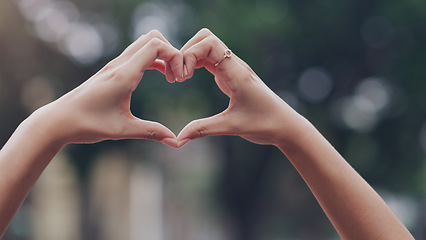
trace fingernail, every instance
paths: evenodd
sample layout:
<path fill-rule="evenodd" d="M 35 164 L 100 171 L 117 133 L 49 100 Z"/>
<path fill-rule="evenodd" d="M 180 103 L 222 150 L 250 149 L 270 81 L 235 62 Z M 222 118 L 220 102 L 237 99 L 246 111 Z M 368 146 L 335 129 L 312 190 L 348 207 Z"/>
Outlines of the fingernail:
<path fill-rule="evenodd" d="M 177 148 L 180 148 L 186 144 L 191 140 L 189 139 L 184 139 L 180 141 L 178 141 L 178 145 Z"/>
<path fill-rule="evenodd" d="M 162 143 L 170 147 L 177 148 L 178 148 L 178 143 L 176 139 L 172 138 L 165 138 L 161 140 Z"/>
<path fill-rule="evenodd" d="M 188 73 L 187 67 L 185 64 L 184 69 L 184 77 L 187 77 Z"/>

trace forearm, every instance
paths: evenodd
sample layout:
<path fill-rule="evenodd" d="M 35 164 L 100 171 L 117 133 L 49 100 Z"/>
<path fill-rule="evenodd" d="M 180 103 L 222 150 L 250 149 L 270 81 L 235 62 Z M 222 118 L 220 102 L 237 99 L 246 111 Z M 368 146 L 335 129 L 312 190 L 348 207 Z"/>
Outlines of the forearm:
<path fill-rule="evenodd" d="M 40 113 L 36 112 L 23 122 L 19 126 L 8 141 L 0 151 L 0 239 L 6 230 L 12 219 L 38 178 L 54 156 L 61 149 L 62 144 L 54 140 L 46 128 L 49 123 L 39 115 Z"/>
<path fill-rule="evenodd" d="M 289 159 L 303 178 L 313 193 L 328 217 L 340 235 L 344 239 L 412 239 L 411 235 L 405 227 L 371 186 L 350 166 L 332 146 L 310 123 L 301 117 L 294 129 L 297 132 L 291 142 L 277 145 L 280 149 Z"/>

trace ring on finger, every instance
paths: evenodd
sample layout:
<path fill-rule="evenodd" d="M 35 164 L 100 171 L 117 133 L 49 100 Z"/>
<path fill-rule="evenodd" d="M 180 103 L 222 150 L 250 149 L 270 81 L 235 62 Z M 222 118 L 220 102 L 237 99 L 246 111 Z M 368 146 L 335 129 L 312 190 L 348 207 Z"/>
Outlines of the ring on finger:
<path fill-rule="evenodd" d="M 215 68 L 216 67 L 226 58 L 230 58 L 232 55 L 232 51 L 230 49 L 226 49 L 224 55 L 222 59 L 215 64 Z"/>

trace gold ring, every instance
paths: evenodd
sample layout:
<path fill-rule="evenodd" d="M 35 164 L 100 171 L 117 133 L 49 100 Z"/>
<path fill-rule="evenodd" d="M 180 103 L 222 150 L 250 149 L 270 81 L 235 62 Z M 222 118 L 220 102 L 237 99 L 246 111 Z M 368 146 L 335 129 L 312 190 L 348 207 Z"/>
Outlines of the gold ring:
<path fill-rule="evenodd" d="M 226 49 L 223 57 L 220 61 L 215 64 L 215 68 L 216 67 L 226 58 L 230 58 L 232 55 L 232 51 L 230 49 Z"/>

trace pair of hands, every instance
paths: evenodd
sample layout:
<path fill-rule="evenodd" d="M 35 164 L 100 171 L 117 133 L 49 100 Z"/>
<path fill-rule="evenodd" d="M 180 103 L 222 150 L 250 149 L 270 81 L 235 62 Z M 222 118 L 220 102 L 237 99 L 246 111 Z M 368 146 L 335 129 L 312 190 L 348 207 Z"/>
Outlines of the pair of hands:
<path fill-rule="evenodd" d="M 214 65 L 223 58 L 227 46 L 208 29 L 202 29 L 179 50 L 175 48 L 157 31 L 152 31 L 142 36 L 122 52 L 118 57 L 114 59 L 84 83 L 62 97 L 38 110 L 36 114 L 41 115 L 48 122 L 47 135 L 51 137 L 54 142 L 64 145 L 70 143 L 92 143 L 110 139 L 149 139 L 159 141 L 171 147 L 179 148 L 191 140 L 202 137 L 216 135 L 233 135 L 240 136 L 254 143 L 275 145 L 286 141 L 287 132 L 292 129 L 287 121 L 293 116 L 298 115 L 280 98 L 269 89 L 247 64 L 240 59 L 234 54 L 229 58 L 223 59 L 218 66 Z M 191 121 L 177 136 L 166 127 L 159 123 L 143 120 L 136 117 L 130 111 L 131 96 L 141 80 L 146 69 L 155 69 L 161 71 L 169 82 L 181 82 L 191 78 L 195 69 L 204 67 L 215 76 L 215 80 L 218 86 L 230 99 L 228 108 L 221 113 L 207 118 Z"/>
<path fill-rule="evenodd" d="M 214 135 L 233 135 L 240 136 L 254 143 L 275 145 L 286 155 L 306 182 L 340 235 L 344 239 L 413 239 L 409 232 L 380 197 L 307 120 L 298 114 L 268 88 L 246 63 L 234 55 L 221 61 L 227 46 L 208 30 L 203 29 L 190 39 L 181 50 L 177 50 L 158 31 L 153 31 L 141 37 L 127 48 L 122 54 L 109 63 L 97 73 L 81 85 L 57 100 L 39 109 L 21 124 L 0 152 L 0 174 L 3 180 L 0 185 L 0 238 L 17 210 L 37 179 L 53 157 L 62 146 L 71 143 L 91 143 L 109 139 L 139 138 L 156 140 L 172 147 L 177 148 L 196 138 Z M 217 85 L 230 99 L 228 108 L 223 112 L 211 117 L 192 121 L 176 136 L 167 128 L 159 123 L 143 120 L 133 116 L 130 110 L 131 96 L 147 69 L 156 69 L 164 73 L 168 82 L 181 81 L 191 78 L 195 69 L 203 66 L 214 75 Z M 36 138 L 28 138 L 28 134 L 35 134 Z"/>

